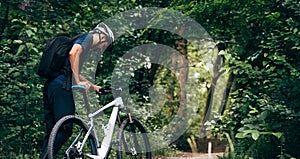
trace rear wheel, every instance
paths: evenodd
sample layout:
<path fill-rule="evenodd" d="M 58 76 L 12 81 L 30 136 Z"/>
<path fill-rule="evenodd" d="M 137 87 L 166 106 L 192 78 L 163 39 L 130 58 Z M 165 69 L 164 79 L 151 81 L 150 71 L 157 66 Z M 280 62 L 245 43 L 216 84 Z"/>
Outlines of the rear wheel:
<path fill-rule="evenodd" d="M 83 147 L 82 152 L 79 152 L 79 149 L 82 145 L 83 140 L 89 128 L 85 122 L 81 119 L 72 115 L 69 115 L 62 118 L 57 122 L 52 130 L 51 134 L 49 138 L 48 147 L 48 158 L 51 159 L 57 158 L 58 159 L 64 158 L 69 159 L 79 158 L 84 158 L 86 154 L 91 154 L 96 155 L 97 153 L 96 141 L 93 133 L 89 136 L 87 141 L 84 143 Z"/>
<path fill-rule="evenodd" d="M 117 144 L 117 157 L 120 159 L 132 159 L 130 158 L 137 159 L 151 159 L 150 145 L 148 137 L 146 132 L 144 128 L 140 122 L 135 119 L 134 118 L 131 124 L 127 118 L 122 124 L 120 128 L 118 133 Z"/>

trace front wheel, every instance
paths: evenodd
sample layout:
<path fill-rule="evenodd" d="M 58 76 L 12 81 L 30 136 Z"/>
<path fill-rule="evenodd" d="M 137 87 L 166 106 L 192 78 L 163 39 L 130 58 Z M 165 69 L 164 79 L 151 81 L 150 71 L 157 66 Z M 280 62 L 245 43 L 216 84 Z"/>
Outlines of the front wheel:
<path fill-rule="evenodd" d="M 81 119 L 72 115 L 69 115 L 62 118 L 57 122 L 52 130 L 51 134 L 49 138 L 48 147 L 48 158 L 51 159 L 57 158 L 58 159 L 64 158 L 69 159 L 77 158 L 81 159 L 85 157 L 86 154 L 91 154 L 96 155 L 97 153 L 96 140 L 93 133 L 90 134 L 86 143 L 82 143 L 85 136 L 89 128 L 87 124 Z M 83 147 L 82 151 L 78 151 L 82 147 Z"/>
<path fill-rule="evenodd" d="M 151 159 L 150 143 L 146 132 L 144 128 L 140 122 L 135 119 L 131 122 L 127 118 L 122 124 L 119 130 L 117 138 L 117 157 L 120 159 L 132 159 L 130 158 L 139 159 Z"/>

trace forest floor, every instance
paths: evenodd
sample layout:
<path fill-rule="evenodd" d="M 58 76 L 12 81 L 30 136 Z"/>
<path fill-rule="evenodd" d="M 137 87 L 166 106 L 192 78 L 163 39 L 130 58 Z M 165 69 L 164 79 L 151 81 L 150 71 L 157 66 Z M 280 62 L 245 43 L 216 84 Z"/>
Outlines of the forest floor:
<path fill-rule="evenodd" d="M 205 153 L 195 153 L 185 152 L 180 154 L 179 154 L 174 157 L 154 157 L 154 159 L 218 159 L 218 158 L 223 156 L 223 153 L 213 153 L 209 154 Z"/>
<path fill-rule="evenodd" d="M 224 141 L 221 141 L 217 139 L 201 139 L 197 141 L 197 147 L 198 153 L 187 152 L 183 151 L 175 151 L 175 153 L 171 153 L 171 155 L 169 155 L 173 157 L 161 156 L 155 156 L 151 158 L 156 159 L 218 159 L 223 157 L 226 150 L 226 145 L 228 144 Z M 211 143 L 210 150 L 211 153 L 209 154 L 210 153 L 206 153 L 210 151 L 208 150 L 209 144 L 207 143 Z"/>

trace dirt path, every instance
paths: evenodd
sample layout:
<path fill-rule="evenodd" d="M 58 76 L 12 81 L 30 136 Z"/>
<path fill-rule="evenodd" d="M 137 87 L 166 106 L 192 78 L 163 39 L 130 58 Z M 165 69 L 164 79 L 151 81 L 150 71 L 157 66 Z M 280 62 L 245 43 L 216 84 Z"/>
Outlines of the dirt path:
<path fill-rule="evenodd" d="M 179 155 L 176 157 L 156 157 L 153 159 L 218 159 L 218 156 L 223 156 L 223 153 L 213 153 L 209 155 L 210 154 L 202 154 L 198 153 L 196 154 L 188 153 L 184 153 L 180 155 Z"/>

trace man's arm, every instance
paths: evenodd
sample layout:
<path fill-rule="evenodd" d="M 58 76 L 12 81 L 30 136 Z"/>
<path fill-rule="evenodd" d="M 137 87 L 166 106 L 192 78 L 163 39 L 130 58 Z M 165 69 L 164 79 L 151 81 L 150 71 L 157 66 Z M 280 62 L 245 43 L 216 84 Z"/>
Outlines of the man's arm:
<path fill-rule="evenodd" d="M 72 69 L 74 79 L 77 85 L 82 85 L 86 87 L 86 91 L 92 86 L 95 91 L 99 92 L 101 88 L 100 86 L 97 86 L 93 84 L 85 78 L 84 77 L 80 75 L 79 68 L 80 60 L 80 56 L 83 51 L 83 50 L 82 46 L 78 44 L 74 44 L 69 54 L 70 58 L 71 69 Z"/>
<path fill-rule="evenodd" d="M 72 48 L 69 53 L 71 69 L 72 69 L 74 79 L 77 85 L 78 84 L 79 84 L 81 80 L 80 79 L 79 66 L 80 60 L 80 56 L 83 50 L 82 46 L 78 44 L 74 44 Z"/>

